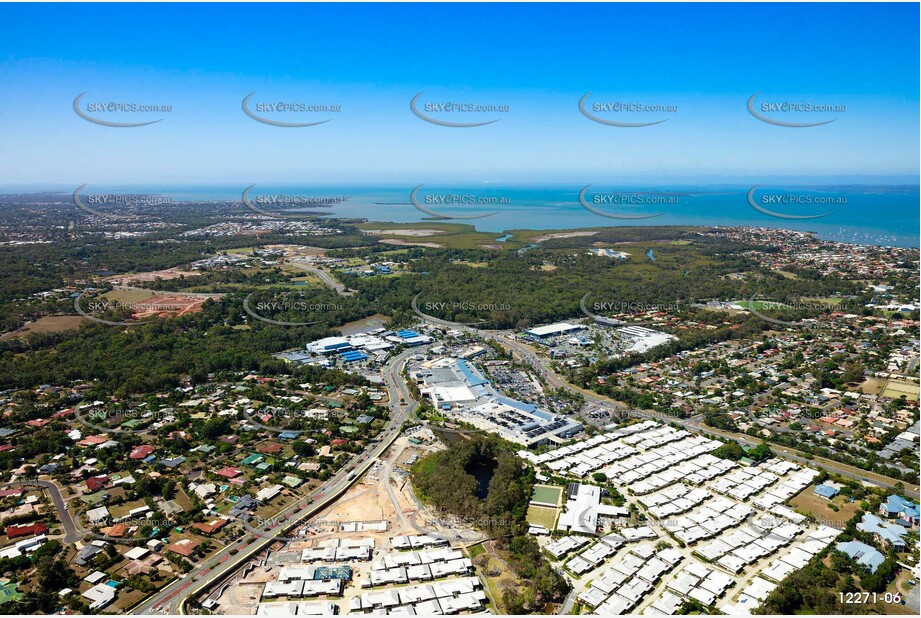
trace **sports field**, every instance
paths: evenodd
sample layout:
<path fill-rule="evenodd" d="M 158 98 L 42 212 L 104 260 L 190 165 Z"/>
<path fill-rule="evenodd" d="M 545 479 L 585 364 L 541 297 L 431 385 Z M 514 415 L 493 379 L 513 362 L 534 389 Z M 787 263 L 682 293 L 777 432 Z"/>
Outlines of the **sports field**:
<path fill-rule="evenodd" d="M 532 504 L 548 506 L 559 506 L 563 489 L 560 487 L 544 485 L 535 485 L 533 491 L 531 499 Z"/>
<path fill-rule="evenodd" d="M 533 505 L 529 506 L 526 517 L 529 524 L 543 526 L 549 530 L 553 530 L 555 526 L 558 509 L 549 507 L 537 506 Z"/>
<path fill-rule="evenodd" d="M 894 380 L 889 380 L 883 389 L 881 395 L 887 397 L 898 399 L 901 395 L 905 395 L 907 400 L 917 401 L 919 398 L 919 386 L 913 383 Z"/>

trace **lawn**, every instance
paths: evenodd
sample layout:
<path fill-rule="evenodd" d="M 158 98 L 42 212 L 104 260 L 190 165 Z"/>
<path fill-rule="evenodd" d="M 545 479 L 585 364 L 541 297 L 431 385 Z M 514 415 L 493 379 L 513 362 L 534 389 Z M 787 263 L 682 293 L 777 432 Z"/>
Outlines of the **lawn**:
<path fill-rule="evenodd" d="M 555 526 L 558 509 L 554 508 L 530 505 L 527 512 L 526 519 L 530 524 L 543 526 L 549 530 L 553 530 Z"/>
<path fill-rule="evenodd" d="M 919 386 L 913 383 L 894 380 L 889 380 L 881 393 L 882 396 L 897 399 L 904 394 L 907 400 L 916 401 L 919 399 Z"/>
<path fill-rule="evenodd" d="M 471 560 L 475 558 L 479 555 L 485 552 L 485 549 L 482 543 L 480 543 L 467 548 L 468 553 Z"/>

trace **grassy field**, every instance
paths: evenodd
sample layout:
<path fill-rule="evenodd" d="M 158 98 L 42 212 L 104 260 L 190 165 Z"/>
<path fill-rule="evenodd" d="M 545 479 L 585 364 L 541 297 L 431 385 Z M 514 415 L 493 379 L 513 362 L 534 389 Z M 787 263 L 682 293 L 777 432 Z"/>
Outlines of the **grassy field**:
<path fill-rule="evenodd" d="M 904 394 L 907 400 L 914 401 L 919 401 L 919 385 L 909 382 L 894 380 L 889 380 L 881 392 L 881 396 L 897 399 Z"/>
<path fill-rule="evenodd" d="M 864 393 L 877 395 L 882 391 L 886 384 L 887 380 L 872 377 L 867 379 L 857 387 Z"/>
<path fill-rule="evenodd" d="M 554 530 L 557 517 L 558 509 L 554 508 L 530 505 L 527 512 L 526 519 L 530 524 L 543 526 L 549 530 Z"/>
<path fill-rule="evenodd" d="M 467 548 L 467 550 L 470 558 L 472 559 L 485 552 L 485 548 L 484 548 L 482 543 Z"/>
<path fill-rule="evenodd" d="M 131 290 L 112 290 L 102 295 L 102 296 L 111 302 L 126 305 L 136 304 L 148 299 L 155 295 L 153 291 Z"/>
<path fill-rule="evenodd" d="M 830 308 L 835 307 L 843 302 L 844 299 L 839 297 L 820 297 L 812 298 L 804 297 L 802 300 L 805 302 L 812 303 Z"/>
<path fill-rule="evenodd" d="M 45 316 L 14 331 L 0 335 L 0 340 L 5 340 L 20 337 L 25 337 L 34 333 L 40 333 L 44 334 L 76 329 L 85 318 L 78 316 Z"/>

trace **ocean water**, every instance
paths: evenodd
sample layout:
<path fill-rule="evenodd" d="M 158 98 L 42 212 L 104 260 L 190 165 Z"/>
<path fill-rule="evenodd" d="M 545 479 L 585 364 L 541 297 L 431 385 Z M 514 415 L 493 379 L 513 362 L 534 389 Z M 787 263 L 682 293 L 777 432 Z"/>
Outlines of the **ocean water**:
<path fill-rule="evenodd" d="M 416 200 L 426 209 L 449 216 L 490 215 L 475 219 L 451 219 L 446 221 L 474 225 L 478 231 L 496 232 L 497 238 L 510 229 L 564 229 L 613 226 L 713 225 L 773 227 L 815 232 L 822 239 L 870 245 L 916 247 L 921 243 L 919 208 L 921 197 L 918 186 L 761 186 L 753 196 L 756 204 L 775 213 L 793 215 L 829 214 L 819 219 L 783 219 L 758 211 L 748 201 L 749 186 L 697 186 L 617 187 L 593 185 L 584 197 L 594 210 L 617 215 L 661 214 L 653 218 L 635 219 L 610 218 L 584 208 L 579 201 L 581 186 L 500 186 L 489 184 L 461 186 L 426 185 L 419 190 Z M 384 222 L 415 223 L 436 220 L 413 206 L 409 198 L 413 187 L 374 187 L 257 185 L 249 195 L 251 201 L 263 196 L 349 197 L 347 201 L 322 209 L 331 216 Z M 164 194 L 175 200 L 240 200 L 243 187 L 216 187 L 131 187 L 131 192 Z M 487 198 L 497 203 L 438 203 L 433 197 L 466 196 L 467 201 Z M 764 197 L 794 196 L 795 202 L 763 201 Z M 620 203 L 595 202 L 595 196 L 616 196 Z M 284 209 L 262 203 L 260 207 L 267 210 Z M 663 203 L 647 203 L 652 199 L 667 200 Z M 297 211 L 296 207 L 287 207 L 289 213 Z M 87 191 L 102 192 L 88 186 Z"/>

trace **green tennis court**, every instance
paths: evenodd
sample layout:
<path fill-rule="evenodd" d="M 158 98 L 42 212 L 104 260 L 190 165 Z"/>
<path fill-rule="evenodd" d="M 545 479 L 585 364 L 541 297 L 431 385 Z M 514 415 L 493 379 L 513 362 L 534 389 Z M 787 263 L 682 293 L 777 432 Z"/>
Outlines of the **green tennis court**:
<path fill-rule="evenodd" d="M 563 489 L 561 487 L 542 485 L 535 485 L 532 494 L 531 503 L 535 504 L 553 506 L 559 505 Z"/>

